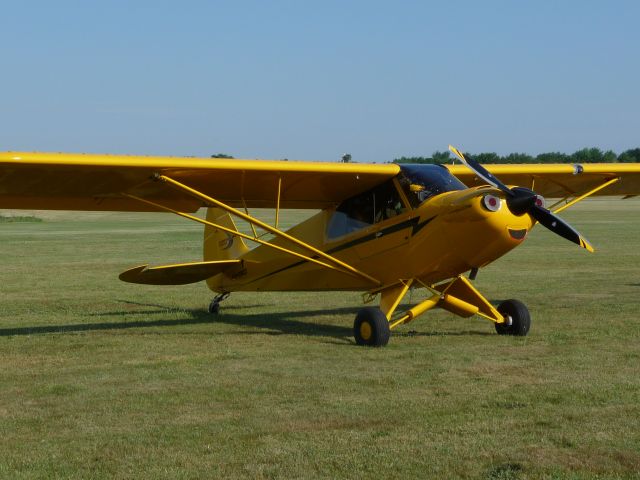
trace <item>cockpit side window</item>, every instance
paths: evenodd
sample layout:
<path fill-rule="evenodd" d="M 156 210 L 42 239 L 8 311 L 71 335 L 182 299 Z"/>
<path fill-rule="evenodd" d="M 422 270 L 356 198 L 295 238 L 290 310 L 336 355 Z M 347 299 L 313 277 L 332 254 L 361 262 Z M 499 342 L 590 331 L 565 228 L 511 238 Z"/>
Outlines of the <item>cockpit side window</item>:
<path fill-rule="evenodd" d="M 390 180 L 370 190 L 343 201 L 337 208 L 328 223 L 327 234 L 329 238 L 336 238 L 356 231 L 371 225 L 391 218 L 405 211 L 405 206 L 401 200 L 400 195 L 393 181 Z"/>

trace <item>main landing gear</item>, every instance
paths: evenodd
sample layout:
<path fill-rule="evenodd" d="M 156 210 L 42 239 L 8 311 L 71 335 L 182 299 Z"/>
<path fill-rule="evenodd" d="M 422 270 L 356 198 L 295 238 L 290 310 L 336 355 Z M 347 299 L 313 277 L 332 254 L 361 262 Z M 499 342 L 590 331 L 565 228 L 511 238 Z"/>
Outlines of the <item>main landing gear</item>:
<path fill-rule="evenodd" d="M 518 300 L 511 299 L 501 302 L 497 309 L 505 318 L 505 323 L 495 323 L 496 332 L 501 335 L 526 336 L 530 328 L 531 322 L 530 314 L 526 306 Z"/>
<path fill-rule="evenodd" d="M 531 325 L 531 318 L 527 307 L 520 301 L 511 299 L 503 301 L 497 308 L 477 291 L 466 277 L 460 276 L 452 280 L 426 287 L 432 292 L 430 296 L 399 315 L 392 317 L 396 308 L 411 286 L 411 280 L 381 291 L 380 307 L 366 307 L 359 310 L 354 322 L 354 337 L 357 345 L 380 347 L 388 344 L 390 336 L 390 331 L 397 327 L 408 323 L 433 308 L 441 308 L 461 317 L 465 318 L 477 315 L 493 322 L 498 335 L 527 336 Z"/>
<path fill-rule="evenodd" d="M 211 314 L 216 315 L 219 313 L 220 303 L 222 301 L 229 297 L 230 293 L 229 292 L 225 292 L 215 296 L 210 303 L 208 308 L 208 312 Z"/>
<path fill-rule="evenodd" d="M 377 307 L 365 307 L 359 311 L 354 322 L 354 334 L 355 340 L 358 345 L 378 347 L 387 345 L 390 337 L 390 328 L 388 320 L 382 311 Z"/>

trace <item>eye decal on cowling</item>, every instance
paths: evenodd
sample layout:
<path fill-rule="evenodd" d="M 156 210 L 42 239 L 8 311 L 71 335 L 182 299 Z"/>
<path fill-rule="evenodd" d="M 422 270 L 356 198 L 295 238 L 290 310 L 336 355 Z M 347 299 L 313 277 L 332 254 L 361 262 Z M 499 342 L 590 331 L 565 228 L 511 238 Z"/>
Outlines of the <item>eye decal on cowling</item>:
<path fill-rule="evenodd" d="M 493 194 L 488 194 L 482 197 L 482 204 L 485 209 L 492 212 L 496 212 L 500 209 L 501 205 L 501 199 Z"/>

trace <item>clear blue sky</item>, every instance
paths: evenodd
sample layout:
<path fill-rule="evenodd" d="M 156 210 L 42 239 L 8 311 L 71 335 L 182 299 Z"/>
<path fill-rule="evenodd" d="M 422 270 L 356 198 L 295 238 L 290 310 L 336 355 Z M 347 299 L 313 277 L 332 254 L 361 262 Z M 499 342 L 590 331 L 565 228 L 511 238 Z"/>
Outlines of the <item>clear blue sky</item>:
<path fill-rule="evenodd" d="M 590 145 L 619 152 L 640 145 L 640 2 L 630 1 L 314 1 L 68 1 L 25 1 L 4 3 L 0 39 L 0 150 L 35 150 L 109 153 L 201 155 L 223 152 L 239 157 L 332 160 L 349 151 L 357 161 L 388 161 L 398 156 L 427 155 L 452 143 L 467 151 L 525 152 L 572 151 Z"/>

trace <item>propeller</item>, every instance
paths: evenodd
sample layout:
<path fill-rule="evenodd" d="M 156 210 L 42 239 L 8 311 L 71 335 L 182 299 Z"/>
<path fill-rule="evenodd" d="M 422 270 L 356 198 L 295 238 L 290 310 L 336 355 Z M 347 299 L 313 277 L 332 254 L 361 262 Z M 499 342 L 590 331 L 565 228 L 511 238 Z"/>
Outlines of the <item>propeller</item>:
<path fill-rule="evenodd" d="M 474 172 L 480 178 L 489 184 L 505 193 L 507 206 L 514 215 L 519 216 L 527 214 L 551 231 L 591 252 L 595 251 L 590 243 L 577 231 L 562 219 L 542 206 L 542 198 L 530 189 L 522 187 L 509 188 L 480 164 L 471 158 L 462 154 L 459 150 L 450 145 L 449 150 L 460 159 L 462 163 Z"/>

